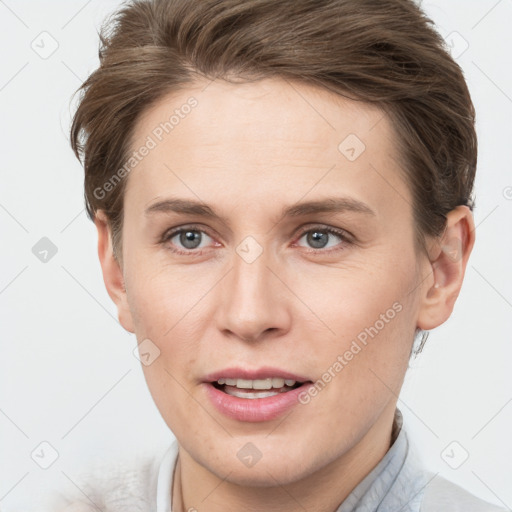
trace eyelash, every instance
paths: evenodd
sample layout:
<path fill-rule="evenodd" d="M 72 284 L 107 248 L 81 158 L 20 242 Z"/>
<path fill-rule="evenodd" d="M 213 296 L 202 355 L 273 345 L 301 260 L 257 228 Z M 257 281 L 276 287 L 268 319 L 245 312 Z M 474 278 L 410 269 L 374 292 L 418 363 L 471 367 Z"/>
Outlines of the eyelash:
<path fill-rule="evenodd" d="M 305 234 L 316 231 L 332 234 L 338 236 L 342 241 L 343 247 L 335 249 L 323 250 L 325 249 L 310 249 L 305 252 L 310 253 L 322 253 L 327 254 L 336 253 L 345 249 L 345 246 L 354 243 L 350 234 L 344 230 L 334 228 L 327 226 L 318 225 L 316 226 L 305 228 L 299 233 L 297 240 L 300 240 Z M 162 236 L 160 242 L 161 244 L 165 244 L 177 235 L 189 231 L 195 231 L 205 233 L 212 238 L 214 238 L 206 230 L 196 225 L 190 225 L 165 232 Z M 204 250 L 183 250 L 172 248 L 170 248 L 171 251 L 179 255 L 190 256 L 199 256 L 203 254 Z"/>

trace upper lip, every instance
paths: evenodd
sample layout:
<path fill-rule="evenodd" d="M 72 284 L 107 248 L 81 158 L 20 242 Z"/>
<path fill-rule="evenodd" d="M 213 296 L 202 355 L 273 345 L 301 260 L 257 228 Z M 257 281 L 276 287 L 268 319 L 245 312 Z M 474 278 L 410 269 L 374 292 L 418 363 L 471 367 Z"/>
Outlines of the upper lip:
<path fill-rule="evenodd" d="M 270 378 L 282 378 L 296 381 L 297 382 L 305 382 L 309 380 L 308 378 L 278 368 L 268 367 L 253 369 L 230 367 L 212 373 L 205 376 L 204 379 L 207 382 L 214 382 L 222 378 L 256 380 Z"/>

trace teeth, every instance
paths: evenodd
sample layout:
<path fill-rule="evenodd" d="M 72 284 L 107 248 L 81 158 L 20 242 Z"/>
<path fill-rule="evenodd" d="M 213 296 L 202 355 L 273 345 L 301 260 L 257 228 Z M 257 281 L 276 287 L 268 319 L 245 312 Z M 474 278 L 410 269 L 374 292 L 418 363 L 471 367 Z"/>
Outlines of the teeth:
<path fill-rule="evenodd" d="M 275 388 L 279 388 L 283 387 L 285 383 L 285 379 L 279 378 L 272 378 L 272 387 Z"/>
<path fill-rule="evenodd" d="M 252 387 L 253 389 L 264 390 L 268 390 L 272 388 L 272 383 L 273 379 L 271 378 L 266 378 L 268 379 L 255 380 L 251 381 L 252 383 Z M 237 385 L 238 388 L 242 387 L 244 386 L 240 386 L 240 380 L 238 380 Z M 244 382 L 246 381 L 241 381 Z"/>
<path fill-rule="evenodd" d="M 231 389 L 233 388 L 229 388 L 225 390 L 227 394 L 240 398 L 249 399 L 259 399 L 274 396 L 280 393 L 276 391 L 271 391 L 247 392 L 238 391 Z"/>
<path fill-rule="evenodd" d="M 236 387 L 242 389 L 269 390 L 273 388 L 279 389 L 286 385 L 290 387 L 294 386 L 297 382 L 295 380 L 279 378 L 255 379 L 256 380 L 240 379 L 219 378 L 217 382 L 220 385 L 224 385 Z M 261 392 L 258 396 L 262 396 Z"/>

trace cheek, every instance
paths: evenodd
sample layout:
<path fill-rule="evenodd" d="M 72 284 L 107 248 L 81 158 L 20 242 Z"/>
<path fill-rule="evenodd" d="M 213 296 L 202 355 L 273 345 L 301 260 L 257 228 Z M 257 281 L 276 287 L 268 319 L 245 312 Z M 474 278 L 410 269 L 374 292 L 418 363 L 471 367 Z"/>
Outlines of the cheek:
<path fill-rule="evenodd" d="M 418 306 L 417 293 L 413 293 L 417 280 L 415 258 L 399 261 L 389 258 L 387 266 L 383 264 L 338 273 L 338 279 L 324 280 L 321 294 L 317 294 L 318 300 L 312 306 L 329 329 L 329 335 L 323 343 L 316 345 L 315 350 L 310 356 L 319 372 L 335 374 L 337 383 L 330 388 L 350 402 L 355 397 L 372 399 L 372 394 L 390 394 L 385 385 L 397 390 L 406 370 L 416 324 L 416 315 Z M 330 376 L 324 374 L 327 381 Z M 379 382 L 379 376 L 385 384 Z"/>
<path fill-rule="evenodd" d="M 148 339 L 156 346 L 158 357 L 149 365 L 141 365 L 150 392 L 163 418 L 167 421 L 172 418 L 169 428 L 180 430 L 176 422 L 187 416 L 187 407 L 190 407 L 188 391 L 189 385 L 187 381 L 190 375 L 187 370 L 196 368 L 199 343 L 201 336 L 197 331 L 199 327 L 198 317 L 201 313 L 200 297 L 205 294 L 198 285 L 194 286 L 175 271 L 152 273 L 145 268 L 126 284 L 138 342 Z M 151 264 L 147 267 L 154 268 Z"/>
<path fill-rule="evenodd" d="M 215 280 L 211 272 L 203 278 L 194 273 L 192 266 L 185 269 L 179 269 L 164 265 L 160 267 L 146 260 L 133 265 L 126 277 L 128 300 L 134 322 L 138 342 L 148 339 L 156 346 L 158 357 L 148 366 L 142 366 L 149 389 L 164 418 L 175 418 L 177 412 L 181 411 L 187 401 L 187 392 L 183 389 L 188 387 L 189 372 L 196 368 L 201 341 L 204 337 L 202 331 L 206 314 L 204 308 L 207 303 L 204 291 L 213 288 Z"/>
<path fill-rule="evenodd" d="M 348 442 L 375 422 L 389 402 L 394 401 L 399 393 L 407 367 L 415 326 L 413 319 L 415 305 L 407 295 L 401 295 L 399 288 L 382 285 L 353 292 L 350 300 L 341 299 L 334 301 L 327 320 L 337 335 L 334 341 L 319 344 L 309 357 L 317 372 L 317 380 L 315 386 L 319 391 L 316 396 L 303 397 L 305 402 L 311 401 L 318 423 L 322 425 L 322 430 L 339 432 L 336 439 L 331 441 L 340 449 Z"/>
<path fill-rule="evenodd" d="M 395 325 L 403 321 L 403 317 L 414 318 L 414 290 L 417 280 L 417 273 L 414 258 L 399 260 L 391 255 L 381 257 L 382 262 L 370 261 L 360 262 L 347 268 L 330 269 L 308 277 L 301 277 L 297 282 L 297 295 L 303 297 L 330 331 L 329 337 L 333 340 L 346 341 L 376 326 L 379 331 L 389 331 L 388 326 Z"/>
<path fill-rule="evenodd" d="M 183 340 L 192 339 L 186 332 L 192 326 L 197 324 L 193 320 L 201 309 L 201 303 L 206 291 L 214 287 L 216 276 L 211 272 L 198 272 L 193 265 L 175 267 L 148 259 L 141 261 L 133 260 L 130 266 L 127 265 L 126 284 L 129 305 L 133 316 L 137 334 L 164 342 L 169 341 L 179 333 Z"/>

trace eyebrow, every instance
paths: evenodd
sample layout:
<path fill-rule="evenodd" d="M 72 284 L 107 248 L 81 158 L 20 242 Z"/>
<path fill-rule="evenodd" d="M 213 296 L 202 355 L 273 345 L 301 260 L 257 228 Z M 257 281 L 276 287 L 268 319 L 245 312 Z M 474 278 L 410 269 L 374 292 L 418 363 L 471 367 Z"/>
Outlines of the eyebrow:
<path fill-rule="evenodd" d="M 295 217 L 304 216 L 312 214 L 352 212 L 375 216 L 375 212 L 366 204 L 358 200 L 347 197 L 329 197 L 324 199 L 299 203 L 290 206 L 284 207 L 281 213 L 281 218 L 286 217 Z M 220 220 L 226 223 L 226 220 L 207 204 L 192 200 L 175 198 L 170 198 L 156 202 L 146 208 L 144 213 L 147 217 L 157 212 L 166 213 L 172 213 L 195 215 Z"/>

